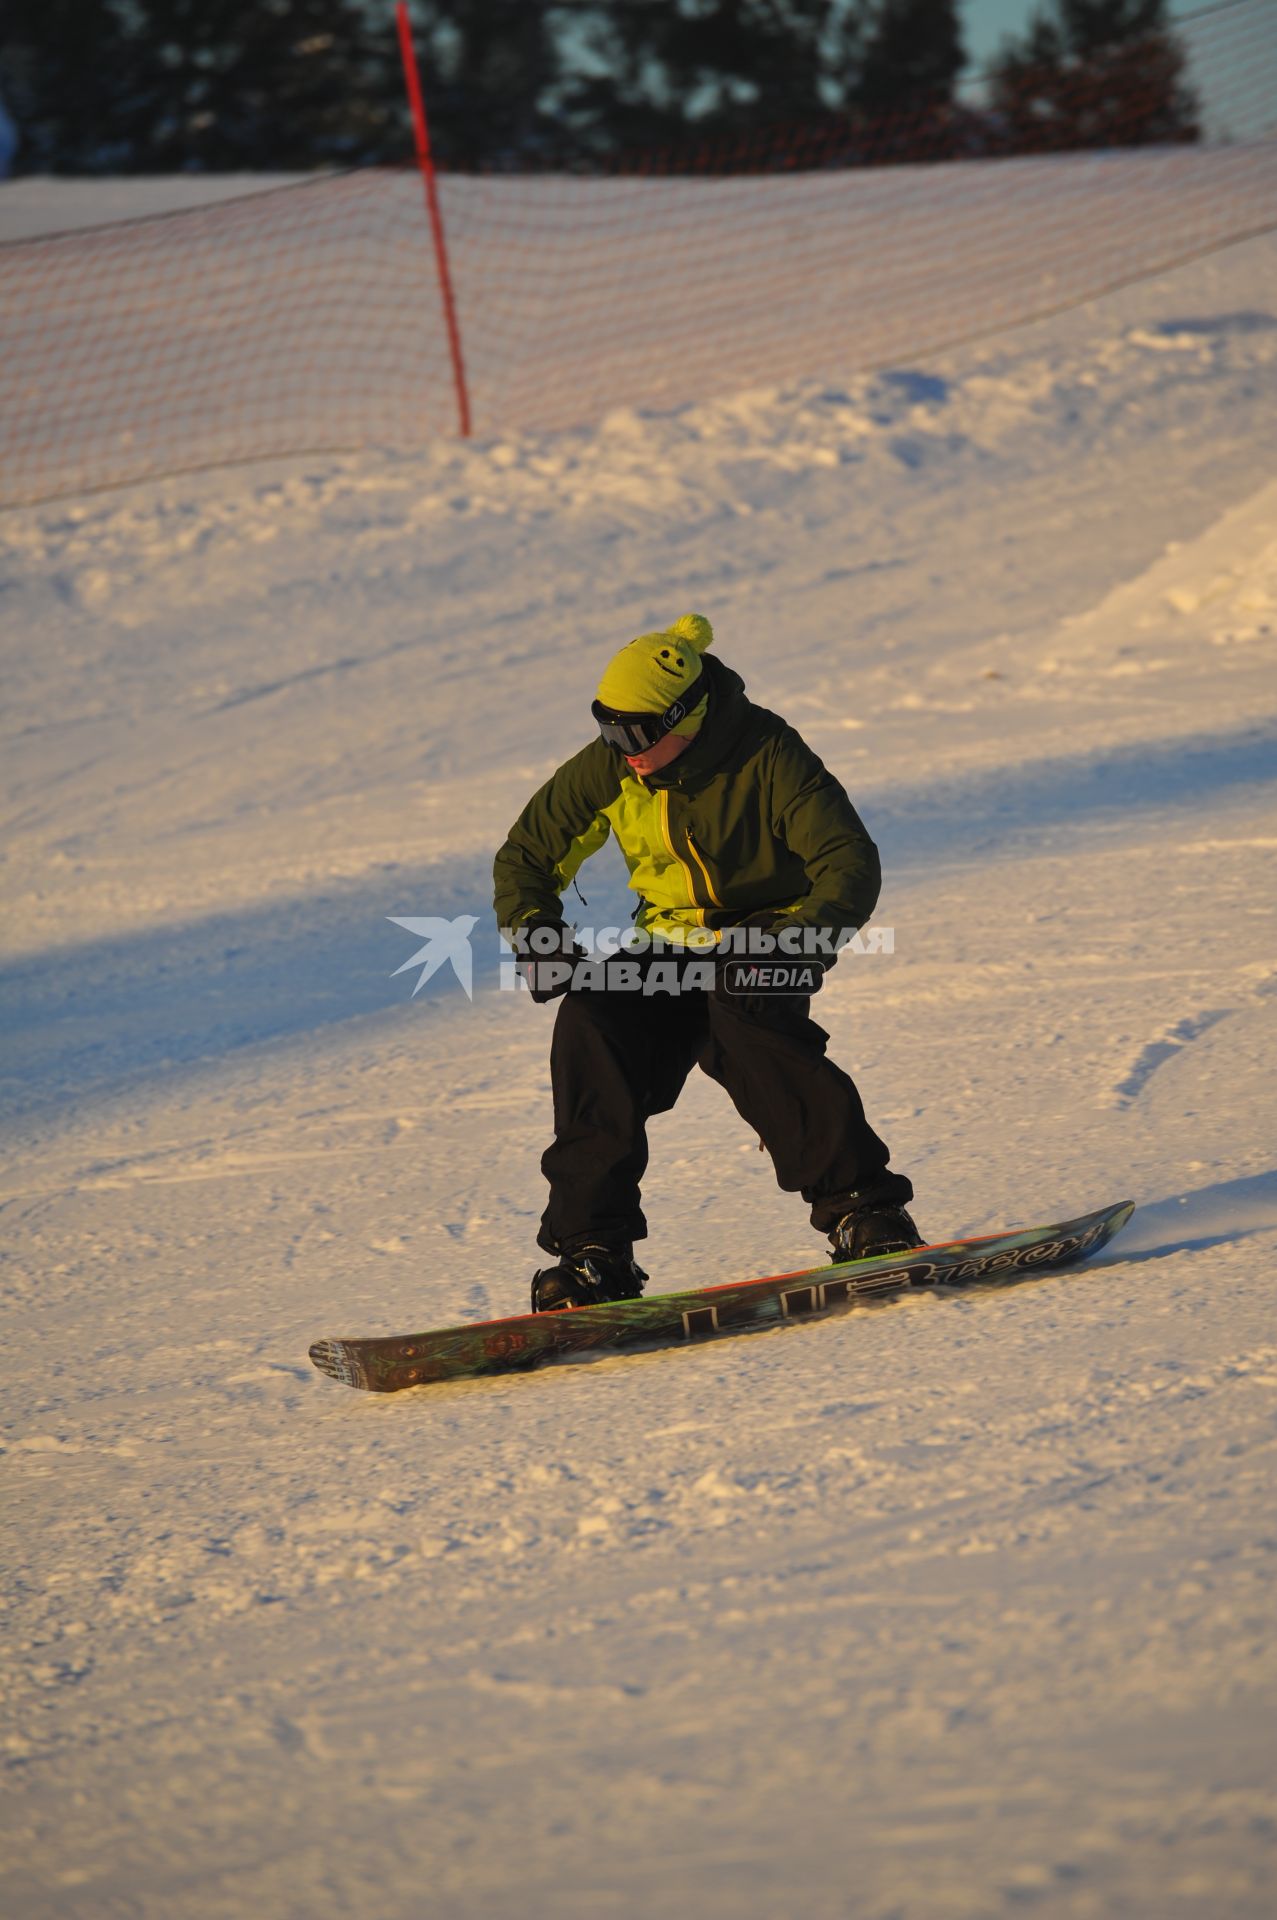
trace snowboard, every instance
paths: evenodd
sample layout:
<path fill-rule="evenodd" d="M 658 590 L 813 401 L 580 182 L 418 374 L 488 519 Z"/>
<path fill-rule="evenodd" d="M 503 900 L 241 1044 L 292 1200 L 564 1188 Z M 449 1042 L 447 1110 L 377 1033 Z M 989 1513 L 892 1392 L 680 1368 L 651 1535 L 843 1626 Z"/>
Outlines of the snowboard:
<path fill-rule="evenodd" d="M 611 1303 L 469 1324 L 405 1335 L 319 1340 L 310 1347 L 309 1356 L 318 1370 L 351 1387 L 380 1392 L 525 1369 L 557 1355 L 635 1345 L 668 1345 L 799 1319 L 899 1293 L 913 1287 L 1002 1284 L 1076 1264 L 1102 1247 L 1128 1223 L 1135 1204 L 1125 1201 L 1060 1224 L 959 1240 L 801 1271 Z"/>

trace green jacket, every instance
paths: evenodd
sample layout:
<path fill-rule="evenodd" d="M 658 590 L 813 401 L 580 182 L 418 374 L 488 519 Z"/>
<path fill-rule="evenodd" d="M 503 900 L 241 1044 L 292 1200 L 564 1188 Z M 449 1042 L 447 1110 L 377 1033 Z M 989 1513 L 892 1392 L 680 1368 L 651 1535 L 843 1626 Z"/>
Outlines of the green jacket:
<path fill-rule="evenodd" d="M 512 930 L 532 919 L 562 919 L 562 895 L 583 862 L 614 832 L 628 866 L 631 889 L 640 896 L 637 925 L 680 941 L 694 928 L 721 929 L 765 908 L 784 916 L 784 923 L 850 930 L 866 923 L 880 894 L 879 854 L 843 788 L 794 729 L 779 716 L 748 701 L 740 676 L 711 655 L 703 661 L 710 683 L 708 715 L 693 743 L 663 773 L 640 778 L 599 738 L 575 754 L 537 791 L 516 821 L 494 862 L 495 910 L 499 927 Z"/>

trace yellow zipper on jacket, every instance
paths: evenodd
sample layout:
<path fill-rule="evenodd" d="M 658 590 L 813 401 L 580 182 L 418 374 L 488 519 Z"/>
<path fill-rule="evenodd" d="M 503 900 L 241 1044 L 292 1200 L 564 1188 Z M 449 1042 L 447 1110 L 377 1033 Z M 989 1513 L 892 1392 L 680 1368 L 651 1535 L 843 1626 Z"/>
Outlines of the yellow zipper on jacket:
<path fill-rule="evenodd" d="M 691 868 L 678 852 L 674 844 L 669 814 L 669 788 L 660 788 L 659 793 L 659 816 L 664 840 L 672 858 L 677 862 L 686 879 L 690 905 L 696 910 L 696 918 L 699 925 L 705 926 L 704 914 L 706 910 L 695 901 L 695 877 Z"/>
<path fill-rule="evenodd" d="M 699 851 L 690 828 L 687 828 L 686 834 L 689 850 L 696 861 L 704 877 L 706 890 L 713 905 L 719 907 L 723 904 L 716 893 L 705 861 Z"/>

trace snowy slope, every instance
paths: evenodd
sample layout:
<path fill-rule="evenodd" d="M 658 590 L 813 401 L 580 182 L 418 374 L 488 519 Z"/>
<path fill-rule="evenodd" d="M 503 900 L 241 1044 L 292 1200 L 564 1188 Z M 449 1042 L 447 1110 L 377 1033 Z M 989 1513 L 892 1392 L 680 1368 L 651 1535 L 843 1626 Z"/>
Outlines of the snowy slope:
<path fill-rule="evenodd" d="M 309 175 L 194 174 L 170 176 L 139 176 L 127 178 L 66 178 L 38 175 L 24 176 L 0 183 L 0 244 L 57 233 L 82 230 L 121 220 L 137 219 L 209 205 L 313 178 Z"/>
<path fill-rule="evenodd" d="M 1272 922 L 1277 624 L 1277 244 L 1261 240 L 990 346 L 840 384 L 811 381 L 559 434 L 251 469 L 1 517 L 5 715 L 4 1216 L 7 1777 L 0 1886 L 22 1920 L 170 1916 L 763 1917 L 1260 1916 L 1272 1876 L 1273 1086 L 1277 968 Z M 309 1338 L 516 1311 L 533 1261 L 552 1013 L 495 990 L 490 854 L 533 784 L 579 743 L 598 665 L 624 638 L 696 606 L 755 695 L 789 715 L 846 781 L 882 846 L 895 953 L 841 964 L 818 1007 L 936 1235 L 1050 1218 L 1129 1193 L 1142 1211 L 1095 1269 L 981 1298 L 915 1301 L 772 1334 L 380 1400 L 343 1392 L 306 1365 Z M 647 1260 L 662 1287 L 810 1260 L 813 1237 L 716 1089 L 702 1081 L 655 1127 Z M 413 1001 L 397 915 L 478 913 L 476 1001 L 442 975 Z M 626 911 L 614 868 L 582 876 L 592 925 Z"/>

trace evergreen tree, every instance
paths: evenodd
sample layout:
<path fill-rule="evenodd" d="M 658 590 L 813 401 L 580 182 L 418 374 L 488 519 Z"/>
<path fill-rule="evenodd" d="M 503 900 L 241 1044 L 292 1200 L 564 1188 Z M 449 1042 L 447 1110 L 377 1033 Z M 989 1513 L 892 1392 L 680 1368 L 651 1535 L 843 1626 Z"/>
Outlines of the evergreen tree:
<path fill-rule="evenodd" d="M 817 126 L 847 107 L 858 71 L 860 0 L 612 0 L 595 14 L 586 40 L 587 56 L 561 87 L 561 122 L 594 151 L 686 146 L 691 140 L 720 140 L 780 125 Z"/>
<path fill-rule="evenodd" d="M 1119 45 L 1143 41 L 1150 35 L 1164 31 L 1167 25 L 1166 0 L 1056 0 L 1064 47 L 1071 58 L 1085 60 Z"/>
<path fill-rule="evenodd" d="M 19 158 L 25 170 L 146 172 L 215 169 L 301 169 L 403 156 L 407 148 L 406 119 L 393 34 L 350 0 L 42 0 L 6 0 L 0 35 L 0 75 L 24 139 Z"/>
<path fill-rule="evenodd" d="M 953 0 L 547 0 L 411 0 L 435 152 L 446 166 L 491 166 L 605 161 L 618 153 L 719 144 L 727 164 L 740 139 L 785 127 L 819 136 L 846 127 L 846 118 L 950 101 L 963 56 Z M 389 0 L 0 0 L 0 86 L 23 135 L 19 164 L 29 171 L 298 170 L 408 159 L 411 133 Z M 1079 36 L 1101 0 L 1060 0 L 1079 11 Z M 1107 0 L 1107 5 L 1139 10 L 1160 0 Z"/>
<path fill-rule="evenodd" d="M 561 34 L 572 9 L 548 7 L 526 0 L 423 0 L 412 8 L 434 149 L 443 163 L 462 167 L 512 165 L 565 149 L 565 129 L 549 103 L 562 63 Z"/>
<path fill-rule="evenodd" d="M 129 38 L 118 9 L 104 0 L 5 0 L 0 15 L 0 89 L 21 138 L 14 165 L 17 171 L 71 173 L 129 165 L 130 152 L 113 113 L 111 85 L 127 72 L 130 60 Z"/>
<path fill-rule="evenodd" d="M 994 69 L 992 99 L 1004 146 L 1018 152 L 1187 142 L 1199 138 L 1195 100 L 1184 80 L 1185 57 L 1168 24 L 1165 0 L 1055 0 L 1054 12 L 1037 15 L 1024 42 L 1005 45 Z"/>
<path fill-rule="evenodd" d="M 402 117 L 396 92 L 396 48 L 388 30 L 372 31 L 368 16 L 349 0 L 129 0 L 145 52 L 125 111 L 146 170 L 261 168 L 302 169 L 313 166 L 357 164 L 403 152 Z"/>
<path fill-rule="evenodd" d="M 966 60 L 955 0 L 877 0 L 871 13 L 857 95 L 858 103 L 870 117 L 922 112 L 952 103 L 955 82 Z"/>

